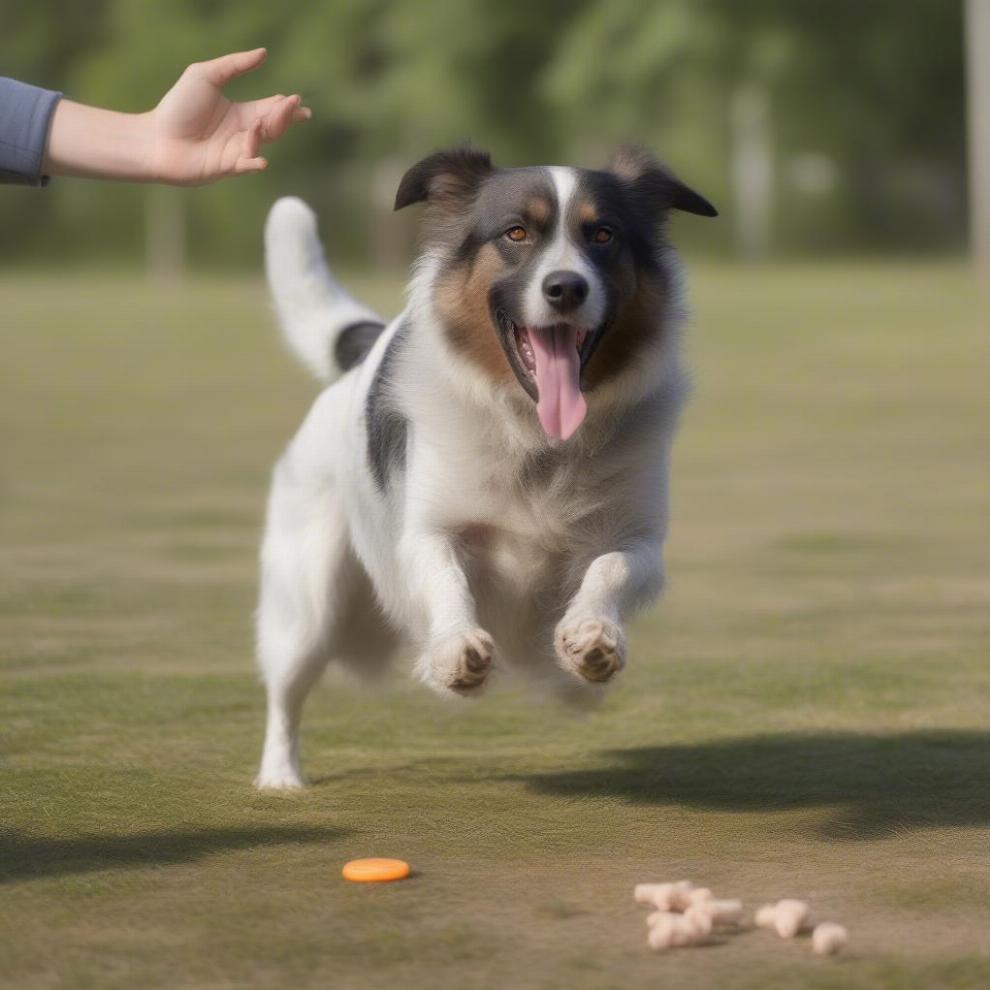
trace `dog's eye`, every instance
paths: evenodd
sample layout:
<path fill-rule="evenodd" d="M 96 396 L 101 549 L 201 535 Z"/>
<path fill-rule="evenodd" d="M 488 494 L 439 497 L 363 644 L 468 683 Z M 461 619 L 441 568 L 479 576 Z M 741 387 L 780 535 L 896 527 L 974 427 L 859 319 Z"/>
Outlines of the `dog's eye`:
<path fill-rule="evenodd" d="M 602 226 L 596 229 L 593 233 L 591 239 L 593 243 L 600 245 L 609 244 L 613 238 L 613 232 L 607 227 Z"/>
<path fill-rule="evenodd" d="M 524 241 L 527 237 L 527 232 L 524 227 L 517 225 L 507 230 L 504 235 L 508 240 L 518 243 Z"/>

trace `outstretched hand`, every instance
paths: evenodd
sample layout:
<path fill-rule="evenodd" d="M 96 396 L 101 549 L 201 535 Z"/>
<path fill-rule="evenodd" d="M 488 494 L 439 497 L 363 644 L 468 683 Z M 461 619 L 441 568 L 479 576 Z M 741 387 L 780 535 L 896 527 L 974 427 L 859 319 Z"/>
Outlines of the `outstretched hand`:
<path fill-rule="evenodd" d="M 260 48 L 253 51 L 236 53 L 188 66 L 177 81 L 148 116 L 150 125 L 149 170 L 153 181 L 184 185 L 205 184 L 224 177 L 263 170 L 269 163 L 259 154 L 262 144 L 277 141 L 292 123 L 310 119 L 311 110 L 301 105 L 300 95 L 278 95 L 247 102 L 232 102 L 223 94 L 223 87 L 234 78 L 259 66 L 266 59 L 266 49 Z"/>

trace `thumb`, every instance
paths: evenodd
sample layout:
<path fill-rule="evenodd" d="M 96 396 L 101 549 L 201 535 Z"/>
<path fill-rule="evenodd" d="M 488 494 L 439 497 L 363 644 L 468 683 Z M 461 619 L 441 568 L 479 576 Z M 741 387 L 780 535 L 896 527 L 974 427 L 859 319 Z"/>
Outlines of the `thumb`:
<path fill-rule="evenodd" d="M 264 47 L 253 50 L 228 54 L 199 64 L 200 69 L 211 83 L 219 87 L 223 87 L 232 79 L 257 67 L 266 59 L 267 51 Z"/>

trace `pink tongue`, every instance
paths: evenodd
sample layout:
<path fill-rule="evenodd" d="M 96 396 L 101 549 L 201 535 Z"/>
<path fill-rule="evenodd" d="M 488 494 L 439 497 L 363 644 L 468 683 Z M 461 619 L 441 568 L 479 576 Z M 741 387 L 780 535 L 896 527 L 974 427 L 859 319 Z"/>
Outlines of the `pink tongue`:
<path fill-rule="evenodd" d="M 567 440 L 581 424 L 587 412 L 586 402 L 580 390 L 580 360 L 576 345 L 576 330 L 566 326 L 556 326 L 552 328 L 528 331 L 535 358 L 535 371 L 538 389 L 537 411 L 541 424 L 548 435 L 560 440 Z"/>

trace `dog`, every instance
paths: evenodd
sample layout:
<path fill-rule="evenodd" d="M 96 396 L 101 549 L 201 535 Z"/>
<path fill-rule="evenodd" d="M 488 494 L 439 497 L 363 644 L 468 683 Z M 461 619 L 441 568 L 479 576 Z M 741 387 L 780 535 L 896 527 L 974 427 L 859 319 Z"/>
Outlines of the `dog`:
<path fill-rule="evenodd" d="M 601 171 L 562 167 L 497 168 L 487 153 L 467 147 L 435 153 L 413 166 L 400 181 L 394 208 L 425 203 L 423 250 L 413 269 L 405 310 L 389 324 L 344 291 L 326 267 L 313 212 L 298 198 L 278 200 L 266 223 L 266 268 L 277 314 L 288 345 L 326 387 L 274 469 L 262 550 L 256 647 L 267 696 L 267 726 L 257 787 L 286 790 L 303 786 L 298 737 L 304 699 L 331 658 L 364 673 L 378 672 L 403 648 L 415 654 L 416 676 L 439 693 L 475 695 L 496 668 L 523 670 L 566 697 L 594 695 L 626 664 L 622 621 L 660 594 L 663 583 L 662 547 L 667 528 L 668 455 L 687 384 L 678 351 L 682 324 L 681 264 L 665 233 L 670 210 L 715 217 L 716 209 L 644 149 L 626 147 Z"/>

